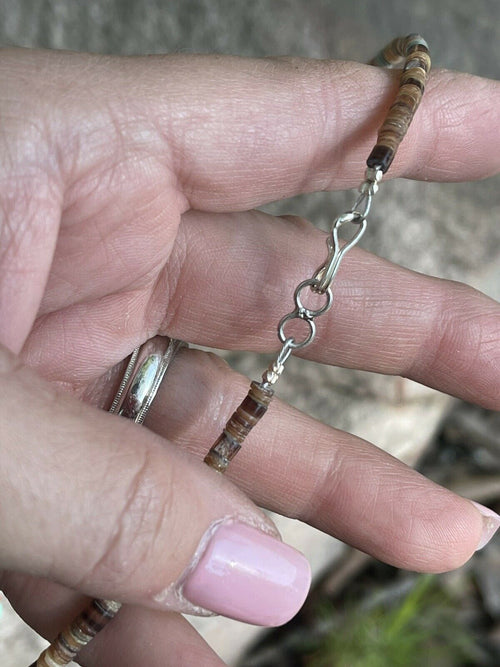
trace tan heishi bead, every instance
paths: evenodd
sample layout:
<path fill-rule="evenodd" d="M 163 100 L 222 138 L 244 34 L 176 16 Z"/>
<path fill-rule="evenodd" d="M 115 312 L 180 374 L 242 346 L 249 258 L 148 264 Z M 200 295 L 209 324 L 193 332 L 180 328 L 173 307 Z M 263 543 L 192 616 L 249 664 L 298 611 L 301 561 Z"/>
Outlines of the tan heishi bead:
<path fill-rule="evenodd" d="M 77 655 L 79 651 L 93 639 L 95 635 L 103 629 L 114 617 L 121 606 L 118 602 L 95 599 L 81 612 L 71 625 L 64 629 L 53 642 L 30 667 L 59 667 L 67 664 Z"/>
<path fill-rule="evenodd" d="M 405 63 L 397 95 L 386 116 L 378 133 L 377 141 L 367 161 L 367 166 L 373 168 L 379 168 L 385 173 L 392 162 L 399 146 L 406 133 L 423 96 L 427 75 L 430 69 L 431 61 L 426 42 L 418 35 L 410 35 L 404 38 L 396 38 L 374 58 L 371 64 L 387 67 L 393 67 Z"/>
<path fill-rule="evenodd" d="M 251 385 L 248 394 L 229 419 L 223 431 L 205 457 L 204 462 L 218 472 L 225 472 L 230 462 L 238 452 L 242 443 L 250 431 L 265 414 L 274 394 L 272 389 L 254 381 Z"/>

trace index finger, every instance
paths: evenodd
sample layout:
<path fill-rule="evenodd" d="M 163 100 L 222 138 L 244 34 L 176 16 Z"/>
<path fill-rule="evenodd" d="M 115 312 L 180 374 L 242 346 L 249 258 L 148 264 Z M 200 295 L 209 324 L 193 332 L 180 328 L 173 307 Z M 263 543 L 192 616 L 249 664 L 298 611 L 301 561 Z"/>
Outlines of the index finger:
<path fill-rule="evenodd" d="M 48 280 L 48 292 L 62 283 L 63 300 L 50 294 L 45 311 L 122 291 L 152 266 L 159 272 L 157 256 L 167 261 L 182 213 L 191 208 L 208 211 L 236 211 L 303 192 L 358 185 L 379 125 L 395 93 L 397 74 L 358 64 L 298 59 L 253 59 L 212 56 L 180 56 L 129 58 L 10 50 L 1 52 L 0 78 L 8 93 L 0 106 L 8 146 L 0 158 L 5 205 L 0 223 L 15 239 L 1 257 L 2 281 L 0 299 L 4 320 L 2 334 L 3 342 L 18 352 L 33 322 Z M 488 130 L 500 124 L 500 85 L 496 82 L 449 72 L 438 72 L 432 75 L 422 104 L 388 175 L 443 180 L 475 179 L 496 173 L 500 167 L 500 134 Z M 113 257 L 126 257 L 127 273 L 120 262 L 109 262 L 103 238 L 113 247 Z M 89 247 L 98 240 L 93 269 L 88 267 Z M 16 279 L 29 266 L 30 282 Z M 49 273 L 53 258 L 58 272 Z M 34 232 L 41 238 L 33 247 Z"/>
<path fill-rule="evenodd" d="M 215 211 L 247 209 L 267 201 L 310 191 L 347 188 L 357 185 L 387 108 L 393 101 L 399 73 L 350 62 L 334 62 L 297 59 L 263 59 L 174 57 L 153 62 L 150 81 L 158 100 L 150 106 L 149 115 L 159 123 L 167 119 L 166 137 L 175 159 L 173 166 L 183 193 L 192 208 Z M 388 175 L 440 181 L 471 180 L 494 174 L 500 169 L 500 134 L 487 130 L 500 124 L 500 85 L 496 82 L 447 71 L 432 73 L 421 105 Z M 146 64 L 137 60 L 134 66 L 140 69 Z M 167 72 L 168 82 L 161 75 Z"/>
<path fill-rule="evenodd" d="M 384 115 L 393 100 L 399 73 L 357 63 L 289 58 L 254 59 L 237 57 L 180 55 L 131 58 L 15 51 L 11 63 L 15 72 L 23 69 L 36 115 L 42 114 L 52 128 L 66 187 L 77 185 L 80 194 L 88 177 L 95 184 L 95 170 L 109 169 L 110 159 L 114 165 L 134 164 L 134 159 L 150 173 L 152 182 L 164 179 L 164 187 L 171 195 L 174 188 L 185 197 L 170 204 L 210 211 L 241 210 L 303 192 L 357 186 Z M 421 105 L 391 169 L 389 175 L 441 181 L 470 180 L 492 175 L 500 169 L 500 134 L 489 131 L 500 124 L 500 83 L 449 71 L 436 71 L 431 73 Z M 44 86 L 43 95 L 33 95 L 33 74 L 27 75 L 26 70 L 35 72 Z M 60 93 L 71 88 L 71 97 Z M 4 56 L 6 67 L 10 56 Z"/>

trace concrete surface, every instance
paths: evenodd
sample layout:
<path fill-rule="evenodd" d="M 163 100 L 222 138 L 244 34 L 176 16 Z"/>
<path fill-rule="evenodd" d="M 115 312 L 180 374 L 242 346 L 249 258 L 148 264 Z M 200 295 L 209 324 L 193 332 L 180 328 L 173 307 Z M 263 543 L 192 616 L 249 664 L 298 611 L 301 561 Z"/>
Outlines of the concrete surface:
<path fill-rule="evenodd" d="M 417 0 L 411 4 L 390 0 L 309 0 L 203 1 L 122 0 L 0 0 L 0 44 L 126 54 L 181 52 L 217 52 L 253 56 L 284 54 L 365 61 L 395 35 L 421 31 L 432 46 L 433 65 L 499 78 L 500 6 L 497 0 Z M 469 282 L 498 297 L 500 242 L 500 191 L 497 178 L 477 183 L 440 185 L 405 181 L 387 182 L 374 205 L 371 227 L 362 246 L 413 269 Z M 317 418 L 371 440 L 411 463 L 426 445 L 448 404 L 448 398 L 405 381 L 341 369 L 322 367 L 296 359 L 292 361 L 279 391 L 281 396 Z M 0 596 L 0 664 L 5 667 L 30 663 L 41 642 L 20 623 Z M 352 193 L 318 193 L 268 206 L 266 210 L 304 215 L 326 229 L 329 221 L 352 202 Z M 194 619 L 195 624 L 229 664 L 235 664 L 241 648 L 255 637 L 256 629 L 224 619 Z M 303 525 L 278 518 L 285 539 L 305 551 L 317 572 L 343 548 L 335 540 Z M 232 353 L 226 356 L 236 368 L 256 378 L 263 369 L 261 358 Z"/>

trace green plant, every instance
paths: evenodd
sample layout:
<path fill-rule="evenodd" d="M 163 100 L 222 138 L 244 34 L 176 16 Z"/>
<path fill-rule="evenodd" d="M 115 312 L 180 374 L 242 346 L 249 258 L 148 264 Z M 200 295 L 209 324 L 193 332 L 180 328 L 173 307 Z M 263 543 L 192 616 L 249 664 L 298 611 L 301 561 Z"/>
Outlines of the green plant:
<path fill-rule="evenodd" d="M 457 667 L 476 663 L 478 651 L 471 633 L 460 620 L 457 614 L 456 604 L 441 587 L 437 578 L 430 575 L 424 575 L 417 578 L 415 584 L 406 596 L 393 605 L 378 603 L 367 609 L 350 605 L 347 612 L 340 614 L 330 605 L 322 610 L 322 614 L 330 614 L 330 629 L 315 651 L 304 660 L 307 667 Z"/>

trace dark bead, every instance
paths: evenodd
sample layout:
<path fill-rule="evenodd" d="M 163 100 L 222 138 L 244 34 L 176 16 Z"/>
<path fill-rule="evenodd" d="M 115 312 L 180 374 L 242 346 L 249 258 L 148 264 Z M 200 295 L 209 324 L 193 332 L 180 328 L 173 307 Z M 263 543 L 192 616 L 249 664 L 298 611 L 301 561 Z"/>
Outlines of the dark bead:
<path fill-rule="evenodd" d="M 257 402 L 249 393 L 245 398 L 241 404 L 240 409 L 247 414 L 253 417 L 258 421 L 265 413 L 267 409 L 267 405 Z"/>
<path fill-rule="evenodd" d="M 409 47 L 407 52 L 407 56 L 413 55 L 414 54 L 418 52 L 423 52 L 429 54 L 429 50 L 424 44 L 418 43 L 420 44 L 415 44 Z"/>
<path fill-rule="evenodd" d="M 72 646 L 68 644 L 68 643 L 65 638 L 62 634 L 58 637 L 59 647 L 63 649 L 64 652 L 63 657 L 69 656 L 74 657 L 76 656 L 76 652 Z"/>
<path fill-rule="evenodd" d="M 97 612 L 101 616 L 111 620 L 116 615 L 116 611 L 112 609 L 100 599 L 94 599 L 92 602 L 92 606 Z"/>
<path fill-rule="evenodd" d="M 404 85 L 410 84 L 414 85 L 419 88 L 422 92 L 423 94 L 424 90 L 424 86 L 422 82 L 413 77 L 409 77 L 404 79 Z"/>
<path fill-rule="evenodd" d="M 368 158 L 366 163 L 368 167 L 373 168 L 378 168 L 385 174 L 392 162 L 394 156 L 394 152 L 388 147 L 381 145 L 377 145 L 373 149 L 370 154 Z"/>
<path fill-rule="evenodd" d="M 205 463 L 214 469 L 219 472 L 224 472 L 227 468 L 230 462 L 241 448 L 241 444 L 225 430 L 224 430 L 210 450 L 204 459 Z"/>
<path fill-rule="evenodd" d="M 91 634 L 96 634 L 104 628 L 107 623 L 106 617 L 100 616 L 96 618 L 89 615 L 88 610 L 84 610 L 81 615 L 81 620 L 85 625 L 84 627 L 81 623 L 80 628 L 85 630 L 86 633 Z"/>

